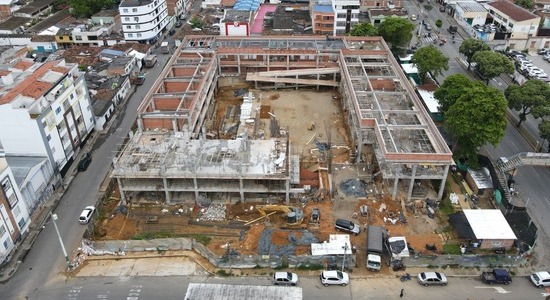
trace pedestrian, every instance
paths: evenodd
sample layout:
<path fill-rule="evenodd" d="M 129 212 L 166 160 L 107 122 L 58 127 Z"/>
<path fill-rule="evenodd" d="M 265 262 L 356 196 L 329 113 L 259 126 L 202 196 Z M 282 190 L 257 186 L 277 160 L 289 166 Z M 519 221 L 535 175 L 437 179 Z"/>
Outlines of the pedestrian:
<path fill-rule="evenodd" d="M 404 289 L 401 289 L 400 294 L 400 298 L 402 298 L 404 294 Z"/>

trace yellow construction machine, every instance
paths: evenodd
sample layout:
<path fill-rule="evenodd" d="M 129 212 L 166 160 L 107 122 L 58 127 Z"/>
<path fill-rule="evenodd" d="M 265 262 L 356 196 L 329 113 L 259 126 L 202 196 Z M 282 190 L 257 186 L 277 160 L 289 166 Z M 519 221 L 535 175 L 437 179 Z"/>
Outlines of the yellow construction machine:
<path fill-rule="evenodd" d="M 244 225 L 249 225 L 249 224 L 260 220 L 280 212 L 285 213 L 284 217 L 286 218 L 286 224 L 289 226 L 300 225 L 303 221 L 303 210 L 300 208 L 290 206 L 282 205 L 256 205 L 256 209 L 263 216 Z"/>

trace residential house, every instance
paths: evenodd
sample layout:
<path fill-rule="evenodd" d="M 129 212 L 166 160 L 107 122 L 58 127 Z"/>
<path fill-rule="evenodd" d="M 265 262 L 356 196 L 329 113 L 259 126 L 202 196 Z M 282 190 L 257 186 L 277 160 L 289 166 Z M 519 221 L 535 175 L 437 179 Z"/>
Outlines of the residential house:
<path fill-rule="evenodd" d="M 135 41 L 149 43 L 155 43 L 165 29 L 168 22 L 168 14 L 166 0 L 124 0 L 119 4 L 119 9 L 124 37 L 125 41 Z"/>
<path fill-rule="evenodd" d="M 19 1 L 15 0 L 0 0 L 0 21 L 4 20 L 8 18 L 12 15 L 12 6 Z"/>
<path fill-rule="evenodd" d="M 391 8 L 389 9 L 399 8 L 403 7 L 402 2 L 404 1 L 400 0 L 361 0 L 360 3 L 361 8 L 360 8 L 362 12 L 365 12 L 371 9 Z"/>
<path fill-rule="evenodd" d="M 71 163 L 90 134 L 94 127 L 94 119 L 92 111 L 90 98 L 83 74 L 79 72 L 77 64 L 70 64 L 62 60 L 49 61 L 43 64 L 34 64 L 26 60 L 22 60 L 4 70 L 1 77 L 0 104 L 0 139 L 7 155 L 33 156 L 46 156 L 56 174 L 64 175 Z"/>
<path fill-rule="evenodd" d="M 0 264 L 9 260 L 16 245 L 28 231 L 29 226 L 31 222 L 28 211 L 13 174 L 4 155 L 0 148 L 0 182 L 2 189 L 0 196 L 0 244 Z"/>
<path fill-rule="evenodd" d="M 32 20 L 31 18 L 21 17 L 12 16 L 0 24 L 0 35 L 20 34 L 24 32 L 26 27 L 30 26 Z"/>
<path fill-rule="evenodd" d="M 466 2 L 457 2 L 454 8 L 455 11 L 454 15 L 454 19 L 463 27 L 467 30 L 473 30 L 472 27 L 476 25 L 485 25 L 487 18 L 487 9 L 482 4 L 471 1 Z"/>
<path fill-rule="evenodd" d="M 332 5 L 314 4 L 311 6 L 311 10 L 313 29 L 313 33 L 317 35 L 334 35 L 335 14 Z"/>
<path fill-rule="evenodd" d="M 508 33 L 507 38 L 507 46 L 513 49 L 521 50 L 536 46 L 533 40 L 532 45 L 528 43 L 529 39 L 536 36 L 540 21 L 540 17 L 513 3 L 505 0 L 500 0 L 486 4 L 488 5 L 490 15 L 493 19 L 493 22 L 499 29 Z"/>
<path fill-rule="evenodd" d="M 39 52 L 48 52 L 52 53 L 56 51 L 57 51 L 56 37 L 53 35 L 35 35 L 31 38 L 31 42 L 28 46 L 29 51 L 34 52 L 34 51 Z"/>
<path fill-rule="evenodd" d="M 30 2 L 13 13 L 14 16 L 24 17 L 28 18 L 37 19 L 38 17 L 47 15 L 51 12 L 54 7 L 56 0 L 35 0 Z"/>
<path fill-rule="evenodd" d="M 91 72 L 85 75 L 85 78 L 92 96 L 92 103 L 95 120 L 95 129 L 99 131 L 104 130 L 108 122 L 112 117 L 116 108 L 120 105 L 122 101 L 128 97 L 131 90 L 129 75 L 108 77 L 100 75 L 95 72 Z"/>
<path fill-rule="evenodd" d="M 407 19 L 408 17 L 407 11 L 402 9 L 391 9 L 386 8 L 382 9 L 370 9 L 368 10 L 369 18 L 371 24 L 376 26 L 383 22 L 386 18 L 391 17 L 396 17 L 403 18 Z"/>
<path fill-rule="evenodd" d="M 117 75 L 121 76 L 128 75 L 136 68 L 136 58 L 132 56 L 122 56 L 115 58 L 109 65 L 106 71 L 109 76 L 113 76 Z"/>
<path fill-rule="evenodd" d="M 220 21 L 220 36 L 246 36 L 250 35 L 250 31 L 251 23 L 253 19 L 252 11 L 246 10 L 237 10 L 229 9 L 224 11 L 224 17 Z"/>

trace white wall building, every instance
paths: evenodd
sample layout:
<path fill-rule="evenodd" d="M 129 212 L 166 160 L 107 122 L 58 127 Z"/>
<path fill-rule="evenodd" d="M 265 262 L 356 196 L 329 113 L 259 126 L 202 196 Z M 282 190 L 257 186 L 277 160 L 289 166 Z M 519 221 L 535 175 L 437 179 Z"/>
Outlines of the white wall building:
<path fill-rule="evenodd" d="M 332 6 L 334 11 L 335 17 L 334 35 L 344 35 L 350 32 L 352 26 L 359 23 L 360 4 L 360 0 L 332 0 Z"/>
<path fill-rule="evenodd" d="M 47 157 L 55 173 L 64 173 L 77 154 L 82 144 L 89 136 L 94 127 L 94 120 L 89 93 L 85 83 L 83 73 L 79 72 L 77 64 L 67 64 L 63 59 L 39 64 L 28 63 L 28 67 L 11 68 L 7 70 L 0 70 L 2 90 L 0 92 L 0 140 L 7 155 Z"/>
<path fill-rule="evenodd" d="M 151 43 L 155 42 L 164 30 L 169 21 L 166 0 L 123 0 L 120 5 L 119 8 L 123 33 L 126 41 L 143 41 Z"/>
<path fill-rule="evenodd" d="M 0 263 L 9 259 L 11 253 L 14 249 L 16 243 L 27 233 L 31 221 L 26 204 L 20 192 L 15 179 L 3 154 L 0 149 L 0 182 L 2 190 L 0 192 Z"/>

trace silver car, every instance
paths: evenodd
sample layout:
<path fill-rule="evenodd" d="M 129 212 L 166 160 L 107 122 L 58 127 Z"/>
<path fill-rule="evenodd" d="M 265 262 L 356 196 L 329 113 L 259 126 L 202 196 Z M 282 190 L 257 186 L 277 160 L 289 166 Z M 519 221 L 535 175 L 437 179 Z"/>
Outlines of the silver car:
<path fill-rule="evenodd" d="M 417 278 L 419 283 L 425 286 L 432 285 L 440 285 L 444 286 L 448 284 L 447 278 L 443 273 L 435 272 L 423 272 L 418 274 Z"/>

